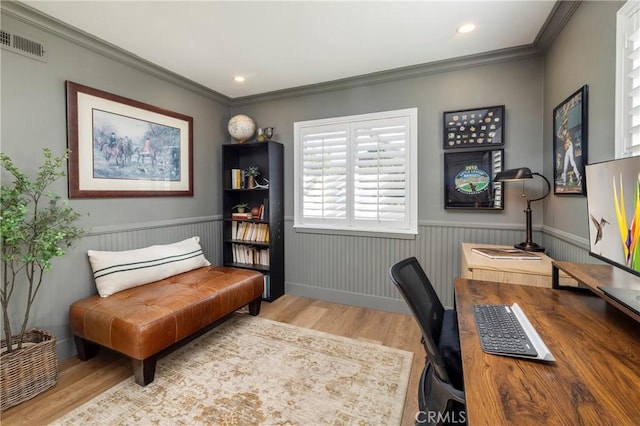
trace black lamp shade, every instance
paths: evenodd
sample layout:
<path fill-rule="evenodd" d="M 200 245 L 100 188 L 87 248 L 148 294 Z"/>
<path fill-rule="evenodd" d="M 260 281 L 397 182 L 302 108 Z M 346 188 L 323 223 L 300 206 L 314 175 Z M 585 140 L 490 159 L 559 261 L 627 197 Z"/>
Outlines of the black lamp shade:
<path fill-rule="evenodd" d="M 528 179 L 532 179 L 533 175 L 530 169 L 526 167 L 522 167 L 520 168 L 516 168 L 503 171 L 496 174 L 493 180 L 499 182 L 508 181 L 521 180 Z"/>

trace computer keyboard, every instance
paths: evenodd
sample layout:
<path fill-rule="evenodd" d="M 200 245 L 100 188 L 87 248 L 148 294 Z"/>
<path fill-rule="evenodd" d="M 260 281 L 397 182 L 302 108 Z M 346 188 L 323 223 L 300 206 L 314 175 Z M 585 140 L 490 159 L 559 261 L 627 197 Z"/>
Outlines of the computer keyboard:
<path fill-rule="evenodd" d="M 498 305 L 474 304 L 474 316 L 480 338 L 481 346 L 484 352 L 495 354 L 508 355 L 527 357 L 537 357 L 538 353 L 523 326 L 511 307 L 507 305 Z"/>

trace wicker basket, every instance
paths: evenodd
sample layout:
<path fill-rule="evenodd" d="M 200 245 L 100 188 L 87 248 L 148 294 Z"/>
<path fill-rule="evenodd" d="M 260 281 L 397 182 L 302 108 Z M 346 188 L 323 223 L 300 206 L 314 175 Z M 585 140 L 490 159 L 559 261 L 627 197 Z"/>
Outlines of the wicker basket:
<path fill-rule="evenodd" d="M 4 352 L 7 345 L 6 340 L 1 340 L 1 348 L 3 352 L 0 361 L 0 398 L 2 411 L 34 397 L 55 385 L 57 381 L 58 371 L 55 336 L 45 331 L 36 329 L 30 329 L 25 332 L 22 349 L 8 354 Z M 16 339 L 18 337 L 13 335 L 12 340 Z"/>

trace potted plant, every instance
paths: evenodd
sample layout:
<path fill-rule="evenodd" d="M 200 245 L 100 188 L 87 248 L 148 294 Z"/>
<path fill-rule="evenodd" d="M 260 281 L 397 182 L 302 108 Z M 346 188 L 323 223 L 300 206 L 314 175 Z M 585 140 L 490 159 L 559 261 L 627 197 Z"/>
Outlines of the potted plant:
<path fill-rule="evenodd" d="M 2 270 L 3 274 L 0 292 L 0 304 L 2 309 L 4 336 L 1 343 L 2 352 L 0 361 L 2 410 L 29 399 L 54 385 L 57 380 L 57 360 L 54 336 L 43 330 L 33 329 L 27 330 L 31 309 L 39 291 L 46 282 L 43 278 L 45 272 L 52 267 L 51 260 L 65 253 L 64 249 L 70 247 L 72 242 L 83 235 L 83 229 L 75 225 L 80 215 L 58 196 L 47 189 L 50 185 L 65 174 L 62 166 L 68 157 L 68 152 L 58 157 L 53 156 L 50 150 L 45 148 L 43 152 L 44 162 L 39 168 L 35 180 L 30 180 L 5 153 L 0 153 L 3 176 L 3 182 L 0 193 L 0 226 Z M 9 309 L 18 312 L 25 311 L 21 327 L 14 334 L 9 313 Z M 24 306 L 11 306 L 13 293 L 27 294 Z M 7 185 L 8 176 L 14 181 Z M 17 289 L 24 286 L 24 291 Z"/>
<path fill-rule="evenodd" d="M 247 189 L 251 189 L 255 188 L 256 184 L 255 178 L 260 175 L 259 169 L 255 166 L 249 166 L 247 169 L 243 170 L 243 175 L 248 178 L 247 179 Z"/>
<path fill-rule="evenodd" d="M 246 203 L 240 203 L 232 207 L 232 209 L 236 209 L 238 213 L 244 213 L 246 208 L 248 208 L 248 204 Z"/>

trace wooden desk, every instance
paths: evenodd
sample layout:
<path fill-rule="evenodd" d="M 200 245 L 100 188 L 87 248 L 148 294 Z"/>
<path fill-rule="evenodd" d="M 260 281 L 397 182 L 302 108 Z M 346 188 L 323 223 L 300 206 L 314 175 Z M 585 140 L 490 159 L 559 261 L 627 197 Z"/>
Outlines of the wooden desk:
<path fill-rule="evenodd" d="M 640 315 L 639 315 L 605 294 L 598 286 L 625 288 L 640 290 L 640 278 L 619 268 L 608 265 L 585 264 L 568 262 L 559 262 L 553 261 L 553 288 L 558 289 L 563 287 L 562 282 L 558 282 L 557 277 L 559 273 L 565 273 L 576 279 L 583 286 L 632 318 L 640 323 Z"/>
<path fill-rule="evenodd" d="M 640 329 L 635 321 L 608 305 L 605 301 L 590 294 L 526 286 L 515 286 L 505 283 L 485 282 L 456 278 L 455 283 L 455 297 L 460 333 L 467 415 L 469 425 L 635 425 L 640 424 Z M 481 349 L 472 310 L 473 303 L 508 304 L 519 304 L 556 359 L 549 363 L 485 354 Z"/>
<path fill-rule="evenodd" d="M 543 253 L 534 253 L 542 258 L 538 260 L 513 260 L 491 259 L 470 251 L 475 247 L 508 248 L 514 248 L 510 246 L 469 243 L 462 243 L 461 262 L 461 277 L 470 279 L 492 281 L 552 288 L 552 259 Z M 576 282 L 567 275 L 560 273 L 560 285 L 571 286 L 577 286 Z"/>

